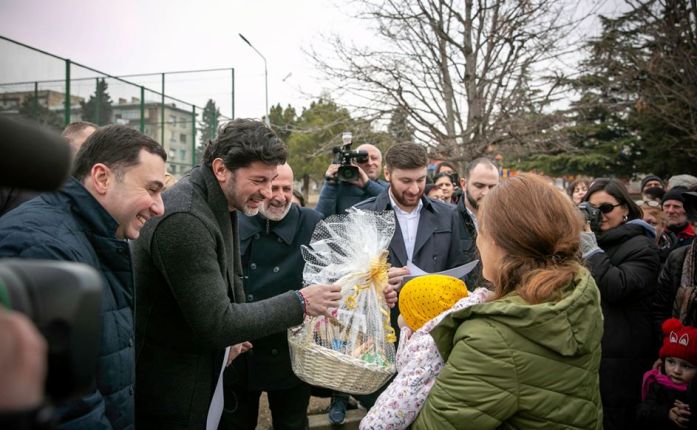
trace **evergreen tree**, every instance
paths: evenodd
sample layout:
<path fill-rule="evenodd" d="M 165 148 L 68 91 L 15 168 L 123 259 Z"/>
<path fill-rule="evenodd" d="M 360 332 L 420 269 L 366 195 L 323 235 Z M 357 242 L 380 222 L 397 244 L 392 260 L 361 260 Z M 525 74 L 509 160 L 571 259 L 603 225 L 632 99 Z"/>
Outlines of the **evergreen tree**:
<path fill-rule="evenodd" d="M 197 163 L 201 161 L 205 152 L 205 149 L 209 142 L 215 138 L 217 134 L 217 131 L 221 114 L 219 109 L 216 105 L 215 101 L 209 99 L 204 107 L 199 124 L 200 140 L 196 148 L 196 157 Z"/>
<path fill-rule="evenodd" d="M 294 126 L 297 119 L 297 115 L 295 109 L 289 105 L 284 109 L 279 104 L 272 106 L 269 113 L 270 125 L 274 132 L 286 143 L 292 132 Z"/>
<path fill-rule="evenodd" d="M 294 171 L 295 177 L 303 182 L 303 192 L 307 201 L 308 199 L 310 180 L 321 182 L 328 166 L 334 157 L 333 148 L 338 147 L 342 144 L 341 136 L 344 131 L 350 131 L 353 136 L 353 151 L 361 144 L 368 143 L 375 145 L 383 152 L 396 140 L 386 132 L 373 132 L 371 121 L 352 118 L 348 110 L 339 106 L 327 96 L 323 96 L 302 111 L 286 141 L 288 146 L 289 154 L 289 163 Z M 283 113 L 289 112 L 290 106 Z M 279 112 L 280 106 L 274 111 Z"/>
<path fill-rule="evenodd" d="M 582 74 L 567 83 L 581 95 L 563 115 L 564 123 L 560 124 L 572 149 L 550 154 L 532 157 L 518 164 L 518 168 L 537 168 L 553 174 L 584 174 L 594 176 L 619 176 L 628 177 L 641 172 L 650 172 L 663 176 L 694 171 L 697 160 L 697 84 L 697 77 L 690 71 L 697 55 L 697 39 L 695 25 L 697 12 L 687 0 L 653 0 L 645 3 L 629 2 L 633 9 L 615 18 L 601 17 L 602 35 L 588 44 L 589 56 L 581 65 Z"/>
<path fill-rule="evenodd" d="M 95 93 L 91 96 L 87 102 L 81 101 L 82 118 L 83 120 L 92 122 L 98 125 L 105 125 L 111 123 L 112 111 L 112 101 L 110 96 L 107 91 L 108 85 L 105 79 L 97 79 Z"/>
<path fill-rule="evenodd" d="M 415 129 L 409 122 L 409 115 L 405 108 L 399 107 L 393 111 L 388 127 L 388 133 L 396 142 L 414 142 L 414 133 Z"/>

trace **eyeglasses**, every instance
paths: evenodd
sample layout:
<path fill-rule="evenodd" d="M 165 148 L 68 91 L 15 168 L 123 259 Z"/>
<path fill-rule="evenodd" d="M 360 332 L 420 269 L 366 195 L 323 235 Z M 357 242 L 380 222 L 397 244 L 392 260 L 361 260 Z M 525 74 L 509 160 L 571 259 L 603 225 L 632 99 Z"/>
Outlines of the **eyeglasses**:
<path fill-rule="evenodd" d="M 613 211 L 615 207 L 620 206 L 621 206 L 621 203 L 619 203 L 614 205 L 610 203 L 603 203 L 596 207 L 601 213 L 606 214 L 607 214 Z"/>
<path fill-rule="evenodd" d="M 638 200 L 634 202 L 639 206 L 646 206 L 654 208 L 661 208 L 661 204 L 657 201 L 653 200 Z"/>

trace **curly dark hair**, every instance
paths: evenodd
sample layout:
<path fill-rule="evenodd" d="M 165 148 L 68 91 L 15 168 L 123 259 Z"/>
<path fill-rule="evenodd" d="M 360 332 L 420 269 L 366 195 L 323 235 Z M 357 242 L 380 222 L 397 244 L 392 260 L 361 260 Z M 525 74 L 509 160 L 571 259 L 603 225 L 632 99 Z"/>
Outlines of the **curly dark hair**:
<path fill-rule="evenodd" d="M 217 137 L 208 144 L 203 158 L 205 165 L 211 167 L 213 160 L 218 158 L 222 159 L 225 167 L 231 171 L 241 168 L 247 167 L 254 162 L 258 161 L 271 165 L 279 165 L 286 162 L 288 153 L 284 143 L 272 130 L 260 121 L 248 119 L 235 119 L 225 124 L 219 129 Z"/>

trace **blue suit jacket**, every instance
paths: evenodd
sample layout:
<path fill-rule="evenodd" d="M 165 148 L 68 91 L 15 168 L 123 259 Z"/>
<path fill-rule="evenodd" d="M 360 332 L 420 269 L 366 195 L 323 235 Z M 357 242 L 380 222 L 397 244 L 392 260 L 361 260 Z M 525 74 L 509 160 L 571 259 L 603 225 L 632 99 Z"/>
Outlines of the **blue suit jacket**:
<path fill-rule="evenodd" d="M 459 225 L 459 216 L 454 206 L 432 200 L 425 196 L 422 199 L 423 206 L 420 213 L 420 217 L 412 257 L 412 263 L 429 273 L 443 271 L 465 263 L 465 256 L 461 248 Z M 402 267 L 407 265 L 408 258 L 399 222 L 397 222 L 395 232 L 389 246 L 389 262 L 394 267 Z M 388 189 L 377 196 L 360 203 L 353 207 L 364 210 L 378 211 L 391 210 L 392 208 Z M 391 324 L 398 334 L 397 318 L 399 314 L 399 304 L 391 311 Z"/>

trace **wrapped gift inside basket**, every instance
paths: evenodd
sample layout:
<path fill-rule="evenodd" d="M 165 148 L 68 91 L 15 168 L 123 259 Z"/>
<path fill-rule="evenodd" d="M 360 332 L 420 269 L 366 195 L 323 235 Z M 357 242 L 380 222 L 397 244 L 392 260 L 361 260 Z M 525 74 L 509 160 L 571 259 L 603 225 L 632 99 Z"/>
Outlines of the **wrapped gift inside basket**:
<path fill-rule="evenodd" d="M 331 317 L 306 317 L 302 325 L 288 330 L 288 336 L 293 370 L 299 378 L 311 384 L 353 394 L 367 394 L 376 391 L 395 373 L 395 334 L 390 324 L 390 312 L 384 300 L 383 290 L 387 285 L 387 249 L 395 230 L 395 220 L 393 211 L 374 212 L 351 209 L 348 214 L 331 216 L 317 225 L 309 247 L 303 247 L 302 252 L 306 263 L 303 274 L 305 284 L 336 284 L 342 287 L 340 305 Z"/>

